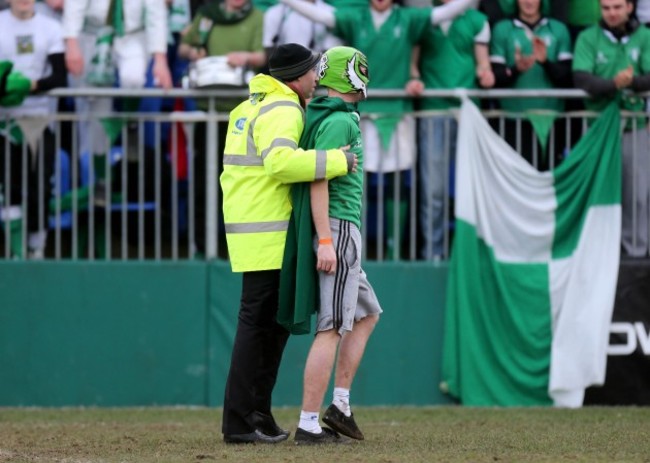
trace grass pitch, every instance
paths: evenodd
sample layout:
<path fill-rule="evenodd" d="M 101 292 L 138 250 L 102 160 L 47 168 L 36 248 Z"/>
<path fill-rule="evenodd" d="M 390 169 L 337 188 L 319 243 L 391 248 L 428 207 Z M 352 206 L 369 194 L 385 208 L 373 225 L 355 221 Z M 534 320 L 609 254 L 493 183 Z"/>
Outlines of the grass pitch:
<path fill-rule="evenodd" d="M 336 446 L 296 447 L 291 439 L 278 445 L 227 445 L 222 442 L 220 431 L 221 410 L 202 408 L 70 408 L 62 409 L 0 408 L 0 462 L 59 462 L 63 463 L 90 462 L 280 462 L 377 463 L 406 462 L 650 462 L 650 408 L 587 407 L 579 410 L 466 408 L 449 406 L 429 408 L 396 407 L 388 408 L 355 408 L 355 418 L 367 437 L 365 441 Z M 294 431 L 299 411 L 294 408 L 282 408 L 274 412 L 279 423 Z"/>

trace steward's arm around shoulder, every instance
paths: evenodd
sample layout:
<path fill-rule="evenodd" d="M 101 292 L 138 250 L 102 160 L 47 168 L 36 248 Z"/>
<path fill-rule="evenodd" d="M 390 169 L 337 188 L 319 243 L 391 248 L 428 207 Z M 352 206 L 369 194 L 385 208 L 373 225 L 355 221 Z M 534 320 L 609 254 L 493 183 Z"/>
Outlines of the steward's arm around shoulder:
<path fill-rule="evenodd" d="M 254 138 L 257 151 L 257 155 L 261 157 L 267 174 L 283 183 L 308 182 L 325 178 L 329 179 L 348 173 L 348 158 L 344 152 L 338 149 L 328 150 L 303 150 L 297 146 L 304 127 L 303 112 L 299 105 L 289 101 L 269 104 L 274 108 L 260 113 L 254 128 Z"/>

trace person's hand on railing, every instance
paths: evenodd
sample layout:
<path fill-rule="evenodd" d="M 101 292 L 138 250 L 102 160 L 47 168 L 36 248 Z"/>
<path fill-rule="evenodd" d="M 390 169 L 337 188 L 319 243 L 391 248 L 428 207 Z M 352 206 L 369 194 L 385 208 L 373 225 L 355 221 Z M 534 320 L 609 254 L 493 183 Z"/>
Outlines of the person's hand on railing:
<path fill-rule="evenodd" d="M 406 83 L 405 90 L 408 95 L 414 97 L 421 96 L 425 88 L 424 83 L 420 79 L 416 78 L 412 78 Z"/>
<path fill-rule="evenodd" d="M 495 83 L 496 83 L 494 74 L 491 68 L 487 67 L 488 68 L 478 68 L 476 73 L 477 75 L 477 79 L 481 88 L 490 88 L 494 87 Z"/>

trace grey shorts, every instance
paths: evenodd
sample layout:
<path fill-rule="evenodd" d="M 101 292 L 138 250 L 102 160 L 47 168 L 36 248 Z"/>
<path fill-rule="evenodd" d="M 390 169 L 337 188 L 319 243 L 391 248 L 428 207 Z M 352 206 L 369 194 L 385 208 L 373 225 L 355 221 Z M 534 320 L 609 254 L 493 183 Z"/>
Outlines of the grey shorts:
<path fill-rule="evenodd" d="M 334 246 L 337 254 L 337 265 L 335 274 L 328 274 L 324 272 L 319 272 L 320 295 L 320 307 L 317 320 L 316 331 L 323 331 L 335 329 L 342 335 L 347 331 L 352 331 L 353 323 L 371 315 L 377 315 L 383 312 L 374 291 L 361 267 L 361 237 L 359 229 L 352 222 L 330 218 L 330 224 Z M 318 241 L 315 237 L 313 249 L 317 250 Z"/>

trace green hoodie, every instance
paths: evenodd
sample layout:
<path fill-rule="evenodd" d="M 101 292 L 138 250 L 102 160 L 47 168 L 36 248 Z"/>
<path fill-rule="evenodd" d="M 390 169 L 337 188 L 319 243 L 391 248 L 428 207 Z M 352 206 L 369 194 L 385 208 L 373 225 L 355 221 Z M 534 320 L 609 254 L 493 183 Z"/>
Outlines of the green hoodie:
<path fill-rule="evenodd" d="M 319 309 L 319 294 L 318 275 L 316 269 L 316 258 L 313 248 L 314 231 L 311 214 L 310 183 L 292 184 L 292 211 L 286 240 L 280 280 L 279 308 L 277 322 L 293 334 L 309 334 L 311 329 L 311 316 Z M 360 221 L 363 180 L 360 134 L 355 104 L 345 103 L 341 98 L 317 97 L 312 100 L 307 109 L 305 127 L 298 146 L 304 149 L 328 149 L 351 145 L 350 151 L 357 154 L 358 162 L 357 172 L 331 180 L 329 184 L 330 194 L 330 216 L 356 222 Z M 358 201 L 358 221 L 349 215 L 355 208 Z M 342 197 L 350 199 L 342 205 Z"/>

